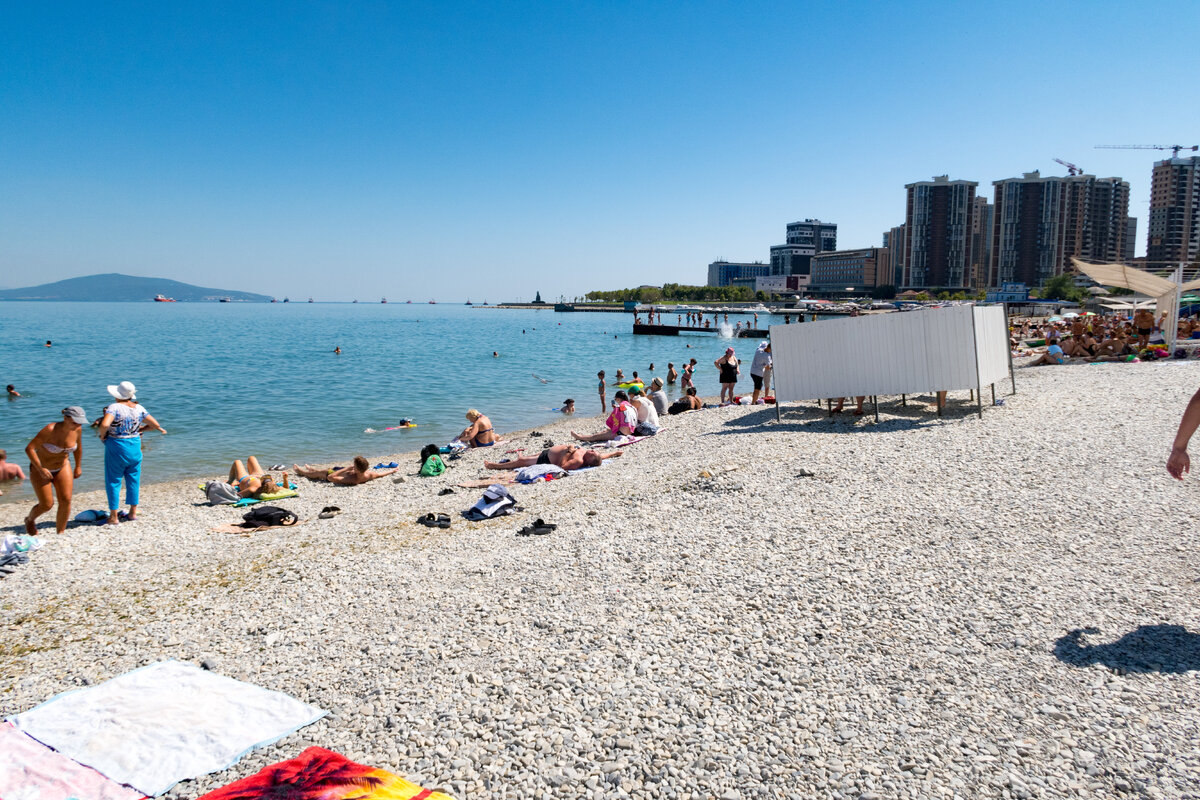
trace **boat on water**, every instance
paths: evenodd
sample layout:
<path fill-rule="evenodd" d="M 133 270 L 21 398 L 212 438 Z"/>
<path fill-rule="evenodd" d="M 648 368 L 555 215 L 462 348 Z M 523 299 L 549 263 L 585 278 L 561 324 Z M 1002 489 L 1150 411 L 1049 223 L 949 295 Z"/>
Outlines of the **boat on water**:
<path fill-rule="evenodd" d="M 436 301 L 431 299 L 431 300 L 428 301 L 428 304 L 436 304 Z"/>
<path fill-rule="evenodd" d="M 358 300 L 356 299 L 352 301 L 353 304 L 357 304 L 358 302 Z"/>
<path fill-rule="evenodd" d="M 218 299 L 218 302 L 223 303 L 227 303 L 231 302 L 231 298 L 227 297 L 223 297 Z"/>
<path fill-rule="evenodd" d="M 290 301 L 289 297 L 285 297 L 282 302 L 285 303 L 289 303 Z"/>
<path fill-rule="evenodd" d="M 312 297 L 310 297 L 307 302 L 309 303 L 313 303 L 314 302 Z"/>
<path fill-rule="evenodd" d="M 178 302 L 173 298 L 169 298 L 161 294 L 157 294 L 154 298 L 154 302 Z"/>
<path fill-rule="evenodd" d="M 412 301 L 407 299 L 406 304 L 412 304 Z"/>
<path fill-rule="evenodd" d="M 387 299 L 385 298 L 381 298 L 381 304 L 385 304 L 387 303 Z"/>
<path fill-rule="evenodd" d="M 472 301 L 471 301 L 468 299 L 465 304 L 465 305 L 469 306 L 473 305 Z"/>

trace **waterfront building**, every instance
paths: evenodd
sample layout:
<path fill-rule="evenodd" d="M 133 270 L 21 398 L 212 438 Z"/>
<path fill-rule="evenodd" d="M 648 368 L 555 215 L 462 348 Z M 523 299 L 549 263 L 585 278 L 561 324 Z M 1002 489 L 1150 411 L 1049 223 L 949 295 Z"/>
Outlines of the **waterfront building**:
<path fill-rule="evenodd" d="M 742 263 L 722 261 L 714 261 L 708 267 L 708 286 L 719 287 L 740 285 L 753 286 L 754 279 L 771 274 L 771 266 L 762 262 Z"/>
<path fill-rule="evenodd" d="M 818 253 L 837 250 L 837 225 L 814 219 L 806 219 L 786 224 L 786 243 L 770 247 L 770 257 L 771 275 L 795 275 L 807 277 L 811 276 L 811 258 Z"/>
<path fill-rule="evenodd" d="M 977 182 L 962 180 L 951 181 L 946 174 L 932 180 L 907 184 L 905 273 L 902 282 L 903 286 L 917 288 L 967 289 L 971 252 L 971 221 Z"/>
<path fill-rule="evenodd" d="M 992 236 L 991 279 L 993 283 L 1021 282 L 1031 286 L 1041 286 L 1051 277 L 1070 270 L 1071 256 L 1098 262 L 1118 262 L 1126 259 L 1127 247 L 1129 184 L 1119 178 L 1098 178 L 1092 175 L 1042 176 L 1036 170 L 1021 177 L 994 181 L 994 220 Z"/>
<path fill-rule="evenodd" d="M 819 253 L 812 258 L 811 288 L 814 292 L 833 293 L 868 294 L 874 287 L 891 283 L 892 277 L 888 247 L 868 247 L 857 249 Z"/>
<path fill-rule="evenodd" d="M 970 271 L 967 281 L 967 285 L 977 290 L 986 288 L 993 285 L 990 274 L 992 243 L 992 230 L 994 219 L 994 206 L 984 197 L 977 195 L 974 199 L 972 209 L 971 234 L 971 254 L 969 266 Z"/>
<path fill-rule="evenodd" d="M 896 287 L 901 286 L 904 279 L 907 249 L 907 229 L 903 223 L 883 233 L 883 246 L 889 250 L 892 276 L 887 282 Z"/>
<path fill-rule="evenodd" d="M 1153 166 L 1147 242 L 1147 262 L 1151 269 L 1167 267 L 1181 263 L 1193 263 L 1200 259 L 1200 155 L 1186 158 L 1174 158 L 1156 162 Z"/>

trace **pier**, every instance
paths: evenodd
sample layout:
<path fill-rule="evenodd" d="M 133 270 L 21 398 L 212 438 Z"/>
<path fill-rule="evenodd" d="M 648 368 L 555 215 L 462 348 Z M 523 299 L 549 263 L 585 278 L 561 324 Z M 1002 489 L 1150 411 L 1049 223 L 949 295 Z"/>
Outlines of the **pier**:
<path fill-rule="evenodd" d="M 717 327 L 699 327 L 695 326 L 634 323 L 632 332 L 636 335 L 651 335 L 678 336 L 681 332 L 710 333 L 718 334 L 721 330 Z M 743 328 L 734 332 L 734 338 L 764 338 L 768 337 L 768 331 L 764 329 Z"/>

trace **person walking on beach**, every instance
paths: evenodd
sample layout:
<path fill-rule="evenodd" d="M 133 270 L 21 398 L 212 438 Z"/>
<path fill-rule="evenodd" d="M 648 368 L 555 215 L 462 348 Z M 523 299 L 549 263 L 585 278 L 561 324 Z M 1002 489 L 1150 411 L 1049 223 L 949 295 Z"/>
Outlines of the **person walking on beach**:
<path fill-rule="evenodd" d="M 1178 428 L 1166 465 L 1169 475 L 1181 481 L 1184 473 L 1190 472 L 1190 460 L 1187 450 L 1190 439 L 1200 424 L 1200 389 L 1192 397 L 1185 409 Z"/>
<path fill-rule="evenodd" d="M 105 445 L 105 481 L 109 512 L 108 524 L 119 524 L 120 487 L 123 480 L 125 484 L 126 500 L 129 506 L 128 521 L 136 520 L 139 502 L 142 453 L 140 432 L 144 424 L 165 435 L 167 431 L 136 401 L 136 388 L 132 382 L 124 381 L 116 385 L 109 385 L 106 390 L 117 400 L 106 408 L 99 427 L 99 436 Z"/>
<path fill-rule="evenodd" d="M 30 479 L 38 502 L 24 519 L 25 531 L 31 535 L 36 534 L 36 518 L 52 509 L 57 495 L 56 531 L 63 534 L 70 519 L 73 481 L 82 475 L 80 429 L 89 420 L 80 406 L 70 406 L 62 410 L 62 421 L 48 424 L 30 441 L 25 450 L 30 460 Z M 74 453 L 74 470 L 70 469 L 68 457 Z"/>
<path fill-rule="evenodd" d="M 602 413 L 607 412 L 606 394 L 605 370 L 600 370 L 597 375 L 599 382 L 599 392 L 602 408 Z"/>
<path fill-rule="evenodd" d="M 734 400 L 734 388 L 740 372 L 740 366 L 733 347 L 728 347 L 724 355 L 713 363 L 720 372 L 721 393 L 720 400 L 723 404 L 732 404 Z"/>

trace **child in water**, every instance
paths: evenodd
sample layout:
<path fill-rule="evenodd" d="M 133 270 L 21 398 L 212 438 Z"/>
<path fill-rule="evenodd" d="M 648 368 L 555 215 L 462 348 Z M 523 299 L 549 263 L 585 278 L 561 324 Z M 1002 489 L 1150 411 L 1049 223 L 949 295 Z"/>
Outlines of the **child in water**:
<path fill-rule="evenodd" d="M 605 371 L 601 369 L 598 373 L 599 383 L 599 394 L 602 406 L 602 413 L 607 411 L 606 400 L 606 392 Z"/>
<path fill-rule="evenodd" d="M 571 414 L 575 413 L 574 400 L 569 398 L 564 401 L 563 407 L 559 410 L 564 414 Z"/>

